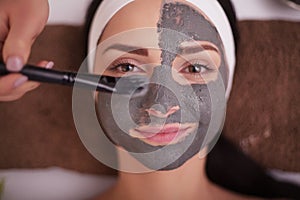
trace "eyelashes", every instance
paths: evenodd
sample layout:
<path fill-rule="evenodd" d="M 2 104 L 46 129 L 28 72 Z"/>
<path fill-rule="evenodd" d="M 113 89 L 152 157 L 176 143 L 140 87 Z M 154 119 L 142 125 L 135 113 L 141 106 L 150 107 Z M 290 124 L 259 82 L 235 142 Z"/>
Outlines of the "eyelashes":
<path fill-rule="evenodd" d="M 141 64 L 133 59 L 127 59 L 129 58 L 125 59 L 122 59 L 114 61 L 107 69 L 108 71 L 116 73 L 123 73 L 121 74 L 130 73 L 147 73 L 146 70 L 141 67 Z M 179 73 L 202 74 L 211 72 L 216 70 L 215 67 L 212 67 L 204 61 L 200 61 L 196 60 L 196 61 L 187 62 L 177 70 Z"/>
<path fill-rule="evenodd" d="M 208 82 L 213 81 L 217 79 L 218 69 L 214 64 L 210 63 L 205 60 L 191 60 L 193 61 L 186 62 L 181 68 L 180 66 L 179 72 L 185 79 L 191 83 L 200 84 L 207 84 Z"/>
<path fill-rule="evenodd" d="M 194 59 L 190 61 L 187 61 L 183 63 L 174 63 L 174 66 L 172 66 L 172 72 L 174 80 L 185 84 L 187 80 L 188 82 L 196 84 L 205 84 L 209 82 L 217 79 L 218 75 L 218 67 L 214 63 L 214 62 L 206 59 L 200 58 L 202 59 Z M 119 58 L 110 64 L 105 71 L 104 74 L 110 76 L 118 77 L 134 75 L 145 75 L 151 77 L 154 69 L 157 65 L 142 62 L 138 60 L 131 58 Z"/>
<path fill-rule="evenodd" d="M 145 70 L 140 67 L 140 63 L 137 61 L 133 59 L 123 58 L 125 59 L 120 59 L 113 62 L 106 70 L 112 73 L 122 74 L 133 73 L 146 73 Z"/>
<path fill-rule="evenodd" d="M 214 66 L 213 68 L 210 64 L 207 64 L 208 62 L 200 60 L 196 60 L 185 63 L 182 67 L 180 67 L 178 71 L 181 73 L 198 74 L 204 74 L 208 73 L 213 72 L 216 70 Z"/>

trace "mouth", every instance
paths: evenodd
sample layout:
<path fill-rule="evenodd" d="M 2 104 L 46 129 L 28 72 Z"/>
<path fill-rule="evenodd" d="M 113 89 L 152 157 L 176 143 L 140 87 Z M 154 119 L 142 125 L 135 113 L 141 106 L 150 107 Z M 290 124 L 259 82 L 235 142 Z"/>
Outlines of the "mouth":
<path fill-rule="evenodd" d="M 186 123 L 182 124 L 178 123 L 174 123 L 170 124 L 166 124 L 162 126 L 160 125 L 155 126 L 151 125 L 138 126 L 138 127 L 129 130 L 129 135 L 135 138 L 137 138 L 148 144 L 152 145 L 153 146 L 161 146 L 179 143 L 180 142 L 187 136 L 193 132 L 197 127 L 198 125 L 195 123 Z"/>

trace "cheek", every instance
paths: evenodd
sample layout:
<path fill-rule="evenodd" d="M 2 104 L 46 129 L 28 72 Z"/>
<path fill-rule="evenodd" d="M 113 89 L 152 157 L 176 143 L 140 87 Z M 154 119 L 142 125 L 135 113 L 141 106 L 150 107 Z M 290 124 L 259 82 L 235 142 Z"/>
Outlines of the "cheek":
<path fill-rule="evenodd" d="M 222 58 L 220 66 L 218 72 L 218 76 L 219 82 L 220 80 L 223 84 L 225 89 L 226 88 L 227 88 L 229 76 L 229 68 L 227 63 L 225 59 L 223 54 L 222 53 Z"/>
<path fill-rule="evenodd" d="M 193 84 L 192 87 L 196 97 L 198 97 L 197 102 L 198 103 L 193 106 L 198 107 L 194 109 L 198 111 L 199 111 L 200 115 L 199 117 L 200 119 L 200 124 L 205 125 L 209 124 L 210 123 L 211 115 L 211 107 L 212 109 L 211 102 L 211 97 L 209 89 L 207 85 L 203 84 L 204 85 L 197 84 Z"/>
<path fill-rule="evenodd" d="M 214 67 L 217 69 L 220 67 L 221 63 L 221 59 L 220 55 L 216 52 L 211 52 L 210 51 L 209 56 L 212 62 Z"/>
<path fill-rule="evenodd" d="M 134 98 L 124 95 L 118 95 L 106 93 L 99 93 L 97 101 L 97 109 L 101 126 L 108 132 L 114 132 L 116 131 L 128 134 L 128 131 L 132 128 L 142 125 L 146 125 L 151 123 L 159 125 L 171 123 L 185 123 L 192 122 L 197 123 L 201 126 L 206 126 L 210 123 L 213 110 L 212 102 L 222 102 L 222 91 L 219 92 L 218 85 L 221 81 L 220 80 L 214 81 L 208 84 L 201 84 L 181 85 L 173 79 L 172 74 L 163 72 L 165 69 L 158 67 L 154 70 L 158 70 L 154 74 L 158 76 L 164 75 L 164 77 L 152 77 L 153 79 L 160 82 L 151 83 L 147 92 L 144 96 L 134 97 Z M 163 114 L 167 113 L 170 108 L 178 106 L 179 110 L 166 117 L 159 117 L 149 114 L 148 110 L 151 108 L 156 110 Z"/>

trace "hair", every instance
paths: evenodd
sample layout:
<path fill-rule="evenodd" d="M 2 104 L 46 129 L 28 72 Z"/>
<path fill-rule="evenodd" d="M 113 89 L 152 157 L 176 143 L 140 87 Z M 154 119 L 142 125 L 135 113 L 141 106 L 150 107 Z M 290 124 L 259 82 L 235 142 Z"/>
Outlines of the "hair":
<path fill-rule="evenodd" d="M 237 21 L 234 7 L 230 0 L 218 0 L 218 1 L 222 7 L 226 14 L 228 19 L 233 33 L 235 45 L 235 49 L 237 53 L 237 51 L 239 39 L 239 34 L 237 25 Z M 87 47 L 88 41 L 87 43 L 90 28 L 93 18 L 97 10 L 97 9 L 103 0 L 93 0 L 88 9 L 86 16 L 85 30 L 86 42 L 86 55 L 88 54 L 87 50 L 88 48 Z"/>

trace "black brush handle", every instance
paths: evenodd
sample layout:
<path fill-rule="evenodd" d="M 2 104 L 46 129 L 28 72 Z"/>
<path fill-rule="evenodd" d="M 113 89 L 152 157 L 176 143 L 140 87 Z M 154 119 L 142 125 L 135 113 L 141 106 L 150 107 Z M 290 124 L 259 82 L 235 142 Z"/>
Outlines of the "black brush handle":
<path fill-rule="evenodd" d="M 19 73 L 20 73 L 28 77 L 29 80 L 33 81 L 56 84 L 72 86 L 74 85 L 76 80 L 76 86 L 93 90 L 113 92 L 117 90 L 114 87 L 119 78 L 101 76 L 92 74 L 78 74 L 75 72 L 58 71 L 56 70 L 43 68 L 26 64 L 22 69 Z M 11 72 L 7 70 L 4 63 L 0 60 L 0 76 L 7 75 L 13 73 L 17 72 Z"/>
<path fill-rule="evenodd" d="M 116 92 L 120 94 L 130 94 L 139 88 L 139 91 L 143 90 L 144 93 L 145 83 L 149 83 L 148 79 L 142 76 L 134 76 L 122 77 L 122 83 L 117 85 L 117 83 L 121 78 L 121 77 L 103 76 L 93 74 L 75 73 L 77 72 L 58 71 L 56 70 L 43 68 L 27 64 L 23 67 L 21 71 L 16 73 L 20 73 L 28 77 L 29 80 L 33 81 L 58 84 L 78 87 L 85 88 L 92 90 L 102 91 L 107 92 Z M 6 75 L 17 72 L 11 72 L 7 70 L 4 63 L 0 61 L 0 76 Z M 140 91 L 138 94 L 142 94 Z M 137 94 L 137 92 L 134 93 Z"/>
<path fill-rule="evenodd" d="M 50 83 L 54 83 L 66 85 L 73 85 L 75 80 L 76 74 L 77 73 L 69 72 L 64 72 L 53 70 L 43 68 L 30 65 L 25 65 L 21 71 L 18 73 L 20 73 L 28 77 L 29 80 L 40 82 Z M 0 61 L 0 76 L 7 75 L 11 73 L 14 73 L 7 70 L 4 63 Z"/>

